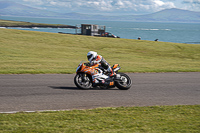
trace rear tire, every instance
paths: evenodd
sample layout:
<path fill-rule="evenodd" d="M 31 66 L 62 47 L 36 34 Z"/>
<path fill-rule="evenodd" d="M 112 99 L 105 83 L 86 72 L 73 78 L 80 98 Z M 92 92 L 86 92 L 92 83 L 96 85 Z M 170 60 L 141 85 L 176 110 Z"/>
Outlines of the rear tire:
<path fill-rule="evenodd" d="M 76 86 L 80 89 L 82 89 L 86 90 L 91 88 L 92 87 L 92 83 L 89 77 L 88 76 L 88 75 L 80 73 L 78 74 L 74 77 L 74 82 Z"/>
<path fill-rule="evenodd" d="M 123 90 L 127 90 L 131 87 L 132 83 L 132 81 L 129 76 L 123 73 L 117 73 L 121 75 L 120 76 L 121 80 L 115 81 L 115 84 L 118 89 Z"/>

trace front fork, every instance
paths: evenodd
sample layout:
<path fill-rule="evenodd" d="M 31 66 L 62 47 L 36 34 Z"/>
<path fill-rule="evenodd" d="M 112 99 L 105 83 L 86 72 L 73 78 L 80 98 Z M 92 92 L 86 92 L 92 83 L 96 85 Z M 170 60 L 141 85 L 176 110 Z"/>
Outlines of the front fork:
<path fill-rule="evenodd" d="M 85 82 L 87 79 L 87 75 L 84 73 L 80 73 L 82 81 L 83 82 Z"/>

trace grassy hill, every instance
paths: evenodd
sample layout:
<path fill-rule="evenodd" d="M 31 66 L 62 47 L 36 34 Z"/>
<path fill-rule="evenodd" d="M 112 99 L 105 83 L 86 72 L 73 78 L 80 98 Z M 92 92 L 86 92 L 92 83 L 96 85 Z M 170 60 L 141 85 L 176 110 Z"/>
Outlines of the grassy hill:
<path fill-rule="evenodd" d="M 1 35 L 0 44 L 0 73 L 3 74 L 39 73 L 75 73 L 76 68 L 81 60 L 87 60 L 86 56 L 87 52 L 91 50 L 96 51 L 104 57 L 111 65 L 115 63 L 119 63 L 122 67 L 121 71 L 124 72 L 200 72 L 200 45 L 188 44 L 184 44 L 161 42 L 148 41 L 142 40 L 122 39 L 110 38 L 96 37 L 75 35 L 71 35 L 52 33 L 39 32 L 4 29 L 0 29 L 0 37 Z"/>

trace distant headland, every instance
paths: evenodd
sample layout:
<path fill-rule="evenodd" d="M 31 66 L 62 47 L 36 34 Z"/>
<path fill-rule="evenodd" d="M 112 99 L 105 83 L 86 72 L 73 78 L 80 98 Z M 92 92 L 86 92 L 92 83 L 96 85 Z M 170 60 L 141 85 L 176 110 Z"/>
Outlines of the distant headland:
<path fill-rule="evenodd" d="M 71 28 L 75 29 L 78 27 L 69 25 L 55 24 L 47 24 L 39 23 L 35 23 L 20 21 L 4 20 L 0 20 L 0 27 L 7 27 L 5 28 L 10 27 L 17 27 L 28 28 L 32 28 L 36 27 L 41 28 Z"/>

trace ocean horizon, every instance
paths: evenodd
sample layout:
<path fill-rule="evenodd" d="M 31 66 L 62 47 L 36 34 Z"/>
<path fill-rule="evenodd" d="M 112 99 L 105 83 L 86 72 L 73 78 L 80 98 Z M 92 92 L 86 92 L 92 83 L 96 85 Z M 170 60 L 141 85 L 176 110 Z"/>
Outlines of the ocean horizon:
<path fill-rule="evenodd" d="M 82 24 L 93 24 L 102 25 L 106 26 L 106 32 L 109 32 L 121 38 L 130 39 L 136 39 L 140 36 L 141 40 L 146 40 L 153 41 L 158 38 L 158 41 L 168 42 L 183 43 L 196 44 L 200 44 L 200 24 L 198 23 L 175 23 L 153 22 L 141 22 L 119 21 L 108 21 L 86 20 L 74 20 L 68 19 L 46 18 L 36 18 L 22 17 L 0 16 L 0 19 L 18 21 L 22 21 L 38 23 L 55 24 L 62 24 L 76 26 Z M 61 32 L 75 34 L 76 30 L 75 29 L 63 28 L 40 28 L 36 27 L 32 28 L 27 28 L 18 27 L 14 28 L 8 28 L 10 29 L 29 30 L 33 31 L 48 32 L 56 33 Z M 80 32 L 80 30 L 77 31 Z M 5 27 L 0 27 L 3 28 Z"/>

